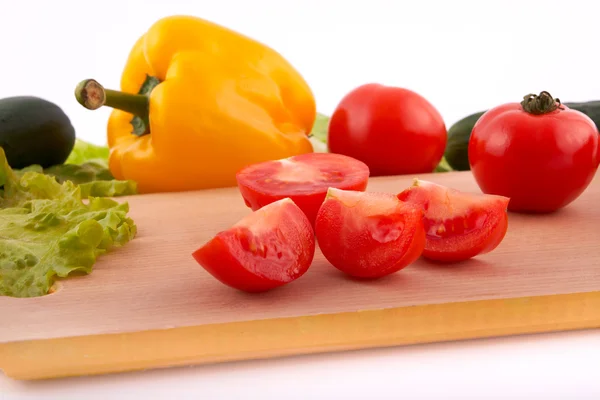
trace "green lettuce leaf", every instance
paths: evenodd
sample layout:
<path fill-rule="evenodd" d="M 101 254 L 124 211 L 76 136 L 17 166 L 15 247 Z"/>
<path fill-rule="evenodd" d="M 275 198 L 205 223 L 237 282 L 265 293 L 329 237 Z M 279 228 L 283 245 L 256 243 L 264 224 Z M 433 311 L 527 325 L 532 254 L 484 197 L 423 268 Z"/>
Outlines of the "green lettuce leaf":
<path fill-rule="evenodd" d="M 100 197 L 111 197 L 132 195 L 137 194 L 137 185 L 134 181 L 128 180 L 124 181 L 116 180 L 114 178 L 108 169 L 102 165 L 94 161 L 89 161 L 80 165 L 72 164 L 64 164 L 51 167 L 44 170 L 44 173 L 55 177 L 59 183 L 70 181 L 80 186 L 81 190 L 81 195 L 85 198 L 89 196 Z"/>
<path fill-rule="evenodd" d="M 65 164 L 74 164 L 79 165 L 91 162 L 104 167 L 104 168 L 108 168 L 108 163 L 109 151 L 108 147 L 95 145 L 84 141 L 80 139 L 76 139 L 74 147 Z"/>
<path fill-rule="evenodd" d="M 326 144 L 327 140 L 327 134 L 329 121 L 329 117 L 321 113 L 317 113 L 315 121 L 313 127 L 311 131 L 311 136 L 320 141 Z"/>
<path fill-rule="evenodd" d="M 329 119 L 329 117 L 321 113 L 317 113 L 315 121 L 313 127 L 309 136 L 314 152 L 328 152 L 327 143 L 327 134 Z"/>
<path fill-rule="evenodd" d="M 72 164 L 66 164 L 58 165 L 43 169 L 38 165 L 30 166 L 14 172 L 20 177 L 27 172 L 37 172 L 52 176 L 60 183 L 68 181 L 80 186 L 82 198 L 86 198 L 90 196 L 99 197 L 112 197 L 132 195 L 137 194 L 137 184 L 133 181 L 128 180 L 124 181 L 115 180 L 109 170 L 101 164 L 91 160 L 80 165 Z"/>
<path fill-rule="evenodd" d="M 114 180 L 114 178 L 108 169 L 98 162 L 91 161 L 80 164 L 68 164 L 56 165 L 45 169 L 43 172 L 47 174 L 53 175 L 60 184 L 68 180 L 76 184 L 86 183 L 91 181 L 100 180 L 108 181 L 109 180 Z"/>
<path fill-rule="evenodd" d="M 451 166 L 450 166 L 445 158 L 446 157 L 442 157 L 441 161 L 435 169 L 434 172 L 449 172 L 453 170 Z"/>
<path fill-rule="evenodd" d="M 318 112 L 309 138 L 313 146 L 314 152 L 328 152 L 327 143 L 327 134 L 330 117 Z M 444 157 L 443 158 L 433 172 L 449 172 L 453 170 Z"/>
<path fill-rule="evenodd" d="M 64 278 L 74 273 L 90 273 L 98 257 L 112 248 L 124 245 L 135 237 L 138 228 L 128 215 L 129 209 L 128 203 L 120 203 L 108 198 L 90 197 L 86 204 L 82 197 L 82 187 L 69 180 L 60 183 L 54 176 L 30 169 L 16 173 L 8 165 L 4 152 L 0 147 L 0 295 L 19 297 L 33 297 L 48 294 L 57 278 Z"/>

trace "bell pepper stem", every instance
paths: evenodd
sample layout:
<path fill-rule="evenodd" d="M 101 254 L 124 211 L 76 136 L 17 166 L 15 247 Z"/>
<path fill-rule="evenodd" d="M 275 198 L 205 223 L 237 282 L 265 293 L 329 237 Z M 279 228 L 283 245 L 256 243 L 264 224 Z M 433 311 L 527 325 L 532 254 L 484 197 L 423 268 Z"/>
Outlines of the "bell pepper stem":
<path fill-rule="evenodd" d="M 80 82 L 75 89 L 75 97 L 80 104 L 87 109 L 94 110 L 106 106 L 127 112 L 146 120 L 148 119 L 149 111 L 149 100 L 148 96 L 136 94 L 132 94 L 114 90 L 106 89 L 94 79 L 87 79 Z"/>

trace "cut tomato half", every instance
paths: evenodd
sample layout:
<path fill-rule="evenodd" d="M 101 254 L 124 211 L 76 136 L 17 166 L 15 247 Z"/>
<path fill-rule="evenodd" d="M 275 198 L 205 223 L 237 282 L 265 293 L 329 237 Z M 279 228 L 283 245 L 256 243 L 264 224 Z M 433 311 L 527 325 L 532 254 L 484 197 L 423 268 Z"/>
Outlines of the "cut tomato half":
<path fill-rule="evenodd" d="M 263 292 L 287 284 L 299 278 L 310 268 L 315 252 L 315 241 L 313 228 L 304 213 L 289 199 L 282 199 L 266 206 L 250 214 L 227 230 L 221 232 L 193 253 L 194 259 L 207 271 L 222 283 L 239 290 L 250 292 Z"/>
<path fill-rule="evenodd" d="M 351 191 L 330 188 L 316 218 L 315 230 L 319 246 L 326 259 L 335 267 L 346 274 L 360 278 L 377 278 L 397 272 L 418 259 L 425 247 L 425 232 L 420 208 L 401 202 L 394 194 Z"/>
<path fill-rule="evenodd" d="M 369 175 L 369 169 L 366 164 L 353 158 L 339 154 L 325 153 L 309 153 L 284 159 L 264 162 L 248 166 L 239 171 L 236 176 L 239 189 L 247 206 L 254 210 L 260 209 L 266 205 L 283 198 L 291 198 L 302 210 L 313 225 L 318 211 L 325 198 L 328 188 L 332 187 L 347 190 L 364 191 L 367 187 Z"/>
<path fill-rule="evenodd" d="M 507 207 L 510 199 L 502 196 L 463 192 L 434 183 L 416 179 L 412 186 L 398 194 L 398 199 L 421 207 L 424 213 L 424 222 L 427 240 L 423 256 L 432 260 L 454 262 L 465 260 L 494 250 L 501 242 L 505 236 L 508 225 Z"/>

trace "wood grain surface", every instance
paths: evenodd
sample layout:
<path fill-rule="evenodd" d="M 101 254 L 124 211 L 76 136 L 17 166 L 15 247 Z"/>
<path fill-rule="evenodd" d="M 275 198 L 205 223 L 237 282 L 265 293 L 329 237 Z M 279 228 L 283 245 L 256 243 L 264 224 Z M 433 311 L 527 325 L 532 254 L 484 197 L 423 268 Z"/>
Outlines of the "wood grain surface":
<path fill-rule="evenodd" d="M 122 199 L 128 201 L 140 233 L 131 243 L 100 258 L 91 275 L 62 280 L 56 293 L 33 299 L 0 298 L 0 366 L 7 375 L 22 380 L 110 372 L 307 353 L 545 331 L 600 327 L 600 179 L 598 175 L 584 194 L 567 208 L 550 215 L 509 214 L 509 231 L 496 251 L 450 267 L 420 260 L 396 274 L 376 281 L 359 281 L 348 278 L 328 264 L 318 249 L 311 269 L 298 281 L 264 294 L 246 294 L 222 285 L 195 263 L 190 254 L 219 231 L 227 228 L 249 212 L 236 188 L 174 194 L 143 195 Z M 466 191 L 479 191 L 469 171 L 424 175 L 419 177 Z M 412 177 L 371 178 L 368 190 L 397 192 L 410 185 Z"/>

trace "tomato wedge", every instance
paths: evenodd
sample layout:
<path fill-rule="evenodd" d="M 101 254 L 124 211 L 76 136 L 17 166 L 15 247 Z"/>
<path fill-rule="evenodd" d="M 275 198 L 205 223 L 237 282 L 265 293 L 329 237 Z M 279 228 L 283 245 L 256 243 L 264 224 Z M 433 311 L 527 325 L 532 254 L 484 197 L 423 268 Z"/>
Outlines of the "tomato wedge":
<path fill-rule="evenodd" d="M 318 211 L 325 198 L 328 188 L 332 187 L 347 190 L 364 191 L 367 187 L 369 175 L 369 169 L 366 164 L 353 158 L 339 154 L 327 153 L 309 153 L 284 159 L 264 162 L 248 166 L 239 171 L 236 176 L 239 189 L 247 206 L 254 210 L 283 198 L 291 198 L 304 212 L 313 226 Z"/>
<path fill-rule="evenodd" d="M 425 247 L 425 232 L 420 208 L 401 202 L 394 194 L 351 191 L 329 188 L 327 196 L 318 213 L 315 226 L 317 241 L 324 256 L 334 267 L 349 275 L 360 278 L 378 278 L 397 272 L 418 259 Z"/>
<path fill-rule="evenodd" d="M 416 179 L 412 186 L 397 195 L 400 200 L 420 206 L 424 213 L 424 222 L 427 239 L 423 256 L 429 259 L 446 262 L 455 262 L 465 260 L 494 250 L 502 241 L 506 233 L 508 225 L 507 207 L 509 202 L 509 198 L 501 196 L 461 192 L 461 191 L 430 182 Z"/>
<path fill-rule="evenodd" d="M 313 228 L 304 213 L 289 199 L 282 199 L 251 213 L 227 230 L 221 232 L 193 253 L 194 259 L 213 276 L 223 283 L 236 289 L 248 292 L 263 292 L 289 283 L 299 278 L 310 268 L 315 252 L 315 241 Z"/>

